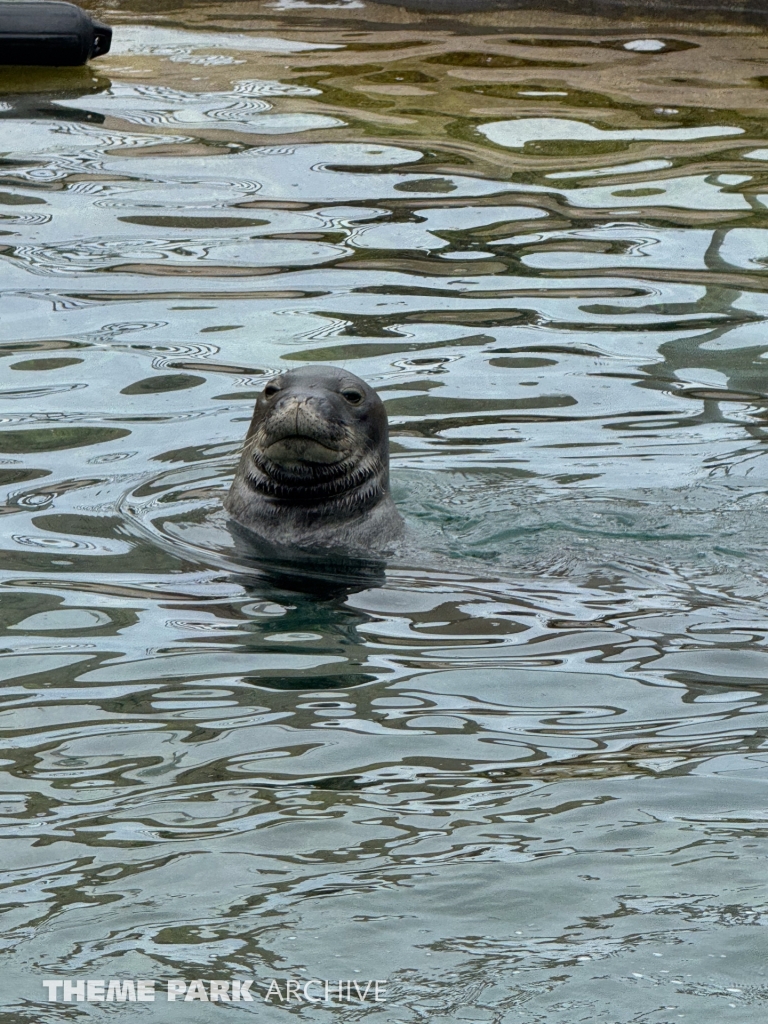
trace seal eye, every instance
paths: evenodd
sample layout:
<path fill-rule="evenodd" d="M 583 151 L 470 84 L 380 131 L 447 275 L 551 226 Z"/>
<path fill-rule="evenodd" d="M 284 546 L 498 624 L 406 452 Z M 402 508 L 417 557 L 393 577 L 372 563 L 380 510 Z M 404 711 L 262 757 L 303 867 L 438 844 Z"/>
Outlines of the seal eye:
<path fill-rule="evenodd" d="M 275 384 L 268 384 L 265 388 L 263 393 L 266 398 L 271 398 L 278 394 L 281 389 Z"/>
<path fill-rule="evenodd" d="M 363 394 L 355 388 L 346 388 L 341 393 L 344 398 L 352 405 L 359 405 L 363 400 Z"/>

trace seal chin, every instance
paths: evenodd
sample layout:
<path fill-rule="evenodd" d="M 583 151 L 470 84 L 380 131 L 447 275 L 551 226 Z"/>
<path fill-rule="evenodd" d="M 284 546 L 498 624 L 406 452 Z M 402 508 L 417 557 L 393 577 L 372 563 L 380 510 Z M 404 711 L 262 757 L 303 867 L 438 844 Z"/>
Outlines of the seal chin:
<path fill-rule="evenodd" d="M 270 444 L 263 450 L 263 454 L 273 463 L 285 467 L 307 464 L 330 465 L 344 461 L 345 453 L 329 446 L 312 437 L 296 435 L 284 437 Z"/>

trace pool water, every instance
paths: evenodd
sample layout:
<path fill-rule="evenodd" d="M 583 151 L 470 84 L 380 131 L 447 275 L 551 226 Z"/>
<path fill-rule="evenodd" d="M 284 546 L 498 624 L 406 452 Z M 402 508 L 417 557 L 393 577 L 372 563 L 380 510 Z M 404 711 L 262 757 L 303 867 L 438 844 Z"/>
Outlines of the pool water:
<path fill-rule="evenodd" d="M 2 489 L 0 873 L 3 1023 L 112 1019 L 115 1004 L 48 1002 L 43 978 L 254 979 L 254 992 L 288 979 L 386 979 L 386 1003 L 350 1005 L 247 1001 L 228 1007 L 264 1021 L 366 1019 L 388 1022 L 677 1022 L 754 1024 L 765 1013 L 768 825 L 768 331 L 768 38 L 759 28 L 644 24 L 515 11 L 441 17 L 361 2 L 92 4 L 115 27 L 113 53 L 82 70 L 0 69 L 0 479 Z M 372 383 L 386 403 L 391 425 L 393 495 L 409 527 L 406 542 L 386 566 L 291 572 L 244 556 L 221 509 L 256 395 L 274 372 L 312 362 L 343 366 Z M 160 1000 L 128 1008 L 146 1021 L 208 1022 L 220 1006 Z"/>

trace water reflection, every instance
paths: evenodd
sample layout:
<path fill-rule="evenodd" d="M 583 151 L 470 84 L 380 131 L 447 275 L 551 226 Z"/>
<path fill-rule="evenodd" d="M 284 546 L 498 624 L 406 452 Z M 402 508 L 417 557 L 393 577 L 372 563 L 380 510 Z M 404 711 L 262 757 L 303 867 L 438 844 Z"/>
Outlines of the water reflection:
<path fill-rule="evenodd" d="M 8 1011 L 18 1021 L 70 1019 L 77 1007 L 43 1002 L 40 977 L 389 977 L 388 1019 L 536 1018 L 754 1020 L 765 997 L 756 928 L 763 923 L 766 632 L 765 523 L 765 111 L 762 35 L 580 23 L 539 12 L 535 32 L 520 14 L 424 23 L 384 6 L 279 4 L 272 6 L 191 4 L 142 28 L 123 4 L 115 53 L 91 69 L 0 79 L 0 193 L 2 578 L 0 593 L 5 862 L 1 874 Z M 220 510 L 255 394 L 280 367 L 315 361 L 349 366 L 380 390 L 393 428 L 393 493 L 408 522 L 408 542 L 386 566 L 295 566 L 241 547 Z M 186 1002 L 178 1019 L 208 1020 L 206 1007 Z M 160 1003 L 143 1007 L 148 1020 L 177 1011 Z M 269 1021 L 281 1008 L 252 1004 Z"/>

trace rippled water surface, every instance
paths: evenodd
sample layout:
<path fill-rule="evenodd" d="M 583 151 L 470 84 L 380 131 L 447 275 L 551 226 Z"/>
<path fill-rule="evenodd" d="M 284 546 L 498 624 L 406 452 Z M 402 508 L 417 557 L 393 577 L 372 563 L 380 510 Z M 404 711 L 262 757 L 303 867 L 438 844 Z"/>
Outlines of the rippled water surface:
<path fill-rule="evenodd" d="M 117 1006 L 46 1003 L 42 978 L 254 978 L 389 979 L 386 1005 L 237 1005 L 262 1020 L 364 1018 L 396 1022 L 745 1022 L 763 1020 L 766 1004 L 768 689 L 767 506 L 768 37 L 757 30 L 646 26 L 517 13 L 441 19 L 360 2 L 197 5 L 178 2 L 100 10 L 116 27 L 113 54 L 83 70 L 0 70 L 0 260 L 2 555 L 2 1015 L 9 1024 L 111 1019 Z M 404 549 L 381 571 L 300 579 L 243 561 L 220 510 L 255 396 L 275 371 L 314 361 L 347 367 L 377 387 L 391 416 L 393 492 L 410 531 Z M 206 1022 L 222 1008 L 161 1002 L 123 1009 L 148 1021 Z"/>

